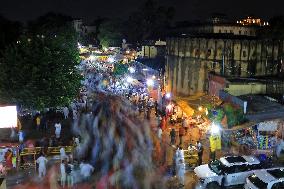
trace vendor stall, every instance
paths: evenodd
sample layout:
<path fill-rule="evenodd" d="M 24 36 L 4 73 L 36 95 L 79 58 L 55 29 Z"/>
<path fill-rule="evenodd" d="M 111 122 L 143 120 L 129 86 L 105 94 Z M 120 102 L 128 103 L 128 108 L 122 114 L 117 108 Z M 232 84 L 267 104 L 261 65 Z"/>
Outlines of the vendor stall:
<path fill-rule="evenodd" d="M 5 175 L 7 172 L 8 171 L 14 168 L 16 169 L 18 164 L 17 165 L 18 155 L 18 145 L 13 143 L 7 143 L 5 144 L 1 144 L 0 149 L 0 176 L 3 175 Z"/>
<path fill-rule="evenodd" d="M 265 122 L 262 122 L 257 125 L 257 140 L 258 144 L 257 148 L 260 150 L 269 150 L 275 147 L 277 142 L 277 137 L 278 121 L 269 121 Z"/>

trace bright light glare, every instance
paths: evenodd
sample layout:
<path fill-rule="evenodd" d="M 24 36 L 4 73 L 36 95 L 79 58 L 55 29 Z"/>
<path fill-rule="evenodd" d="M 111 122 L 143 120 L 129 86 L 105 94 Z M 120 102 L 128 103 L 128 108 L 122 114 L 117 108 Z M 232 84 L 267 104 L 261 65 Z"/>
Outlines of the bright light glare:
<path fill-rule="evenodd" d="M 90 55 L 89 59 L 92 61 L 95 59 L 94 55 Z"/>
<path fill-rule="evenodd" d="M 154 83 L 153 79 L 147 79 L 146 83 L 148 87 L 149 86 L 153 86 L 154 84 Z"/>
<path fill-rule="evenodd" d="M 135 73 L 135 69 L 133 67 L 129 67 L 130 74 L 131 73 Z"/>
<path fill-rule="evenodd" d="M 108 60 L 108 62 L 113 63 L 114 62 L 114 58 L 113 57 L 109 57 Z"/>
<path fill-rule="evenodd" d="M 128 78 L 126 79 L 128 83 L 129 83 L 133 82 L 133 78 L 129 76 L 130 77 L 126 77 Z"/>
<path fill-rule="evenodd" d="M 156 79 L 156 76 L 154 75 L 153 74 L 152 79 Z"/>
<path fill-rule="evenodd" d="M 220 133 L 220 129 L 218 125 L 217 127 L 217 125 L 213 123 L 211 126 L 211 130 L 210 128 L 211 132 L 212 133 L 210 134 L 215 135 Z"/>
<path fill-rule="evenodd" d="M 146 68 L 141 69 L 144 71 L 148 71 L 148 69 Z"/>
<path fill-rule="evenodd" d="M 166 95 L 165 95 L 168 100 L 171 96 L 171 93 L 166 93 Z"/>
<path fill-rule="evenodd" d="M 200 111 L 204 110 L 203 109 L 202 106 L 199 106 L 198 109 Z"/>
<path fill-rule="evenodd" d="M 17 127 L 17 113 L 16 106 L 6 106 L 4 107 L 0 107 L 0 128 L 6 128 Z"/>

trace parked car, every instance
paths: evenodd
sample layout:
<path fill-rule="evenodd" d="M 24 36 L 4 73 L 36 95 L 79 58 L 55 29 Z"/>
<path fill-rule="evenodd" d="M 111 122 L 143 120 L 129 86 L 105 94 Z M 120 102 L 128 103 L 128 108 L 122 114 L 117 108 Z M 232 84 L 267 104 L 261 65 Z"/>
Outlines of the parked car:
<path fill-rule="evenodd" d="M 246 179 L 245 189 L 283 189 L 284 187 L 284 167 L 279 167 L 281 168 L 274 168 L 259 170 L 256 171 Z"/>
<path fill-rule="evenodd" d="M 208 164 L 200 165 L 193 170 L 199 179 L 199 181 L 196 188 L 204 188 L 213 189 L 221 188 L 221 186 L 229 186 L 245 184 L 247 177 L 252 174 L 254 170 L 261 169 L 262 167 L 261 161 L 257 157 L 253 156 L 228 156 L 220 158 L 219 160 L 212 161 Z"/>

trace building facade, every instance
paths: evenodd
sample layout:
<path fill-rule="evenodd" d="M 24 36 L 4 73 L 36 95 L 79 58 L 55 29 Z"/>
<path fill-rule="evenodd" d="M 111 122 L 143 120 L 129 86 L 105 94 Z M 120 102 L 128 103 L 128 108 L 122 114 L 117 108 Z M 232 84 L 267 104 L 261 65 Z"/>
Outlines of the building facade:
<path fill-rule="evenodd" d="M 194 35 L 183 35 L 168 38 L 166 42 L 167 46 L 166 51 L 167 56 L 165 72 L 165 82 L 166 90 L 169 91 L 178 96 L 188 95 L 192 95 L 198 92 L 208 92 L 208 73 L 212 72 L 231 77 L 248 77 L 268 75 L 274 75 L 283 70 L 282 66 L 283 42 L 284 41 L 263 39 L 253 36 L 228 34 L 210 33 L 212 34 Z"/>

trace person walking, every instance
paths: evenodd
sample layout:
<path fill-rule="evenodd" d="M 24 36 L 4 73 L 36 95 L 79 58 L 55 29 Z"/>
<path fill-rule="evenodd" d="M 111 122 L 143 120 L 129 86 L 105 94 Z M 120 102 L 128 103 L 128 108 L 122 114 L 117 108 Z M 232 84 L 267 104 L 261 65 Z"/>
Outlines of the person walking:
<path fill-rule="evenodd" d="M 64 107 L 63 109 L 64 119 L 67 119 L 69 115 L 69 111 L 68 107 Z"/>
<path fill-rule="evenodd" d="M 40 126 L 41 120 L 40 115 L 38 115 L 35 120 L 36 124 L 36 129 L 39 130 L 40 130 Z"/>
<path fill-rule="evenodd" d="M 62 147 L 60 149 L 60 156 L 61 160 L 67 159 L 65 158 L 67 157 L 66 154 L 65 149 L 66 148 Z"/>
<path fill-rule="evenodd" d="M 176 133 L 174 128 L 173 127 L 171 131 L 170 131 L 171 145 L 174 145 L 176 141 Z"/>
<path fill-rule="evenodd" d="M 46 173 L 46 164 L 48 160 L 46 159 L 42 153 L 41 152 L 40 156 L 36 161 L 36 162 L 39 166 L 38 165 L 38 170 L 39 176 L 40 178 L 45 177 Z"/>
<path fill-rule="evenodd" d="M 198 141 L 197 144 L 198 160 L 198 165 L 201 165 L 202 163 L 203 149 L 203 147 L 200 141 Z"/>
<path fill-rule="evenodd" d="M 177 176 L 182 187 L 183 186 L 185 185 L 185 164 L 183 160 L 181 158 L 178 162 L 177 167 Z"/>
<path fill-rule="evenodd" d="M 70 163 L 69 164 L 66 160 L 65 163 L 65 168 L 67 183 L 68 188 L 74 187 L 73 186 L 74 182 L 73 177 L 73 170 L 74 166 Z"/>
<path fill-rule="evenodd" d="M 20 129 L 18 135 L 19 143 L 23 143 L 24 139 L 24 132 L 21 130 Z"/>
<path fill-rule="evenodd" d="M 61 131 L 61 123 L 58 121 L 57 121 L 54 126 L 55 128 L 55 134 L 57 139 L 61 138 L 60 137 Z"/>
<path fill-rule="evenodd" d="M 181 126 L 179 129 L 179 138 L 180 142 L 179 145 L 182 145 L 183 143 L 183 138 L 185 134 L 185 130 L 184 127 Z"/>
<path fill-rule="evenodd" d="M 60 164 L 60 175 L 61 173 L 60 182 L 62 187 L 64 188 L 66 183 L 66 173 L 65 160 L 62 160 Z"/>
<path fill-rule="evenodd" d="M 158 130 L 157 134 L 160 141 L 162 140 L 162 134 L 163 132 L 160 126 L 158 129 Z"/>
<path fill-rule="evenodd" d="M 83 177 L 84 182 L 85 181 L 89 181 L 91 174 L 94 170 L 94 167 L 91 165 L 87 163 L 81 163 L 80 166 L 80 173 Z"/>

